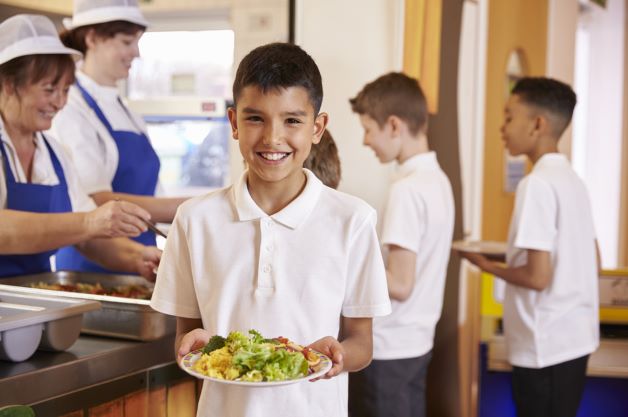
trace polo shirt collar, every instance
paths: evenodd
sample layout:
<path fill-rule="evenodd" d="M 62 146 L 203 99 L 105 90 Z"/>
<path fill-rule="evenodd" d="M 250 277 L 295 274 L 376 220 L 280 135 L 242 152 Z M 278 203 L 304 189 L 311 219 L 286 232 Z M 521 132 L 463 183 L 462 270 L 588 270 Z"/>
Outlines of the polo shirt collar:
<path fill-rule="evenodd" d="M 428 152 L 415 155 L 416 156 L 411 157 L 398 166 L 397 173 L 402 176 L 408 175 L 416 171 L 423 170 L 434 170 L 439 169 L 439 165 L 434 151 L 428 151 Z"/>
<path fill-rule="evenodd" d="M 297 198 L 279 212 L 269 216 L 254 202 L 248 190 L 247 181 L 248 170 L 243 173 L 234 188 L 235 207 L 237 212 L 239 221 L 249 221 L 269 217 L 278 222 L 290 228 L 295 229 L 304 222 L 314 209 L 324 185 L 311 171 L 304 169 L 306 176 L 306 183 L 304 188 Z"/>
<path fill-rule="evenodd" d="M 563 154 L 555 152 L 553 153 L 548 153 L 541 156 L 534 165 L 533 170 L 548 166 L 569 164 L 567 157 Z"/>

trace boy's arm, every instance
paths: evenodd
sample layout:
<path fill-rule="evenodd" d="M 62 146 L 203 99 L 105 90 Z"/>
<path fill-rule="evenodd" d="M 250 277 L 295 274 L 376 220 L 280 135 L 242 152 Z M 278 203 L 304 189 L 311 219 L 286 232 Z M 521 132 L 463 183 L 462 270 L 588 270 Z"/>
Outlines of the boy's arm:
<path fill-rule="evenodd" d="M 194 319 L 179 317 L 177 317 L 176 327 L 175 350 L 175 355 L 178 361 L 186 354 L 193 350 L 202 348 L 209 340 L 211 336 L 203 327 L 201 319 Z"/>
<path fill-rule="evenodd" d="M 505 267 L 498 263 L 489 260 L 484 256 L 479 254 L 466 252 L 460 252 L 461 256 L 477 266 L 481 269 L 498 277 L 512 284 L 526 288 L 540 291 L 544 290 L 549 284 L 553 275 L 550 252 L 537 250 L 527 249 L 527 264 L 517 267 Z"/>
<path fill-rule="evenodd" d="M 388 245 L 388 254 L 386 270 L 389 298 L 400 301 L 405 301 L 410 295 L 415 285 L 416 280 L 415 276 L 416 270 L 416 253 L 407 249 L 401 247 L 397 245 Z"/>
<path fill-rule="evenodd" d="M 371 362 L 372 356 L 372 318 L 348 318 L 343 316 L 341 319 L 341 332 L 340 341 L 330 336 L 321 339 L 308 346 L 328 356 L 332 359 L 333 365 L 331 369 L 323 378 L 328 379 L 336 376 L 343 371 L 354 372 L 364 368 Z"/>
<path fill-rule="evenodd" d="M 345 352 L 344 359 L 344 370 L 350 372 L 355 372 L 360 370 L 367 366 L 371 361 L 373 348 L 372 339 L 372 318 L 350 318 L 342 316 L 342 327 L 341 344 Z"/>

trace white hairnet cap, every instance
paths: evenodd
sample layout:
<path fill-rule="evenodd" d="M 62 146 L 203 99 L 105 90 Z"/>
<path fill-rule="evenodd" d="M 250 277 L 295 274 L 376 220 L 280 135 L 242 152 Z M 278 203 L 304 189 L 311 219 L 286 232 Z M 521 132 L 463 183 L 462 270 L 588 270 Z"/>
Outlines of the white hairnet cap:
<path fill-rule="evenodd" d="M 60 40 L 56 29 L 53 23 L 47 17 L 40 15 L 18 14 L 7 19 L 0 24 L 0 64 L 3 64 L 15 58 L 28 55 L 47 54 L 67 54 L 81 56 L 82 54 L 78 51 L 65 47 Z"/>
<path fill-rule="evenodd" d="M 137 0 L 74 0 L 74 8 L 72 18 L 63 19 L 64 26 L 69 30 L 88 25 L 117 21 L 125 21 L 137 24 L 146 27 L 148 26 L 148 22 L 141 13 Z"/>

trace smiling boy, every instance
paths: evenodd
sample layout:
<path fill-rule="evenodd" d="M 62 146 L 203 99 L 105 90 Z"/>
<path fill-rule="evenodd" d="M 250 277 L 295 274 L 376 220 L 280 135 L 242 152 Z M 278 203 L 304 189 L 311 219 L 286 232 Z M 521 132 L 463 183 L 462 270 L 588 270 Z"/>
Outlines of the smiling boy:
<path fill-rule="evenodd" d="M 319 141 L 327 123 L 328 114 L 319 112 L 323 97 L 320 73 L 312 58 L 298 46 L 276 43 L 256 48 L 243 59 L 238 68 L 233 87 L 235 107 L 229 110 L 232 134 L 248 167 L 235 185 L 191 200 L 180 207 L 167 240 L 151 304 L 158 311 L 177 316 L 176 352 L 178 357 L 201 347 L 215 334 L 225 335 L 234 330 L 255 329 L 267 336 L 285 336 L 300 343 L 305 343 L 332 358 L 333 366 L 322 381 L 262 389 L 250 388 L 205 381 L 198 406 L 198 416 L 347 416 L 347 373 L 363 368 L 370 362 L 372 353 L 371 317 L 389 314 L 390 304 L 387 294 L 385 272 L 375 232 L 376 212 L 361 200 L 326 187 L 309 171 L 302 168 L 311 146 Z"/>
<path fill-rule="evenodd" d="M 554 79 L 529 77 L 517 82 L 506 104 L 501 134 L 510 155 L 525 155 L 534 165 L 530 174 L 520 181 L 516 191 L 515 206 L 508 237 L 507 266 L 492 262 L 482 255 L 461 252 L 461 255 L 482 269 L 506 281 L 504 304 L 504 328 L 509 360 L 513 367 L 513 394 L 518 417 L 575 417 L 584 388 L 588 357 L 599 345 L 598 288 L 599 258 L 593 220 L 586 186 L 571 167 L 566 157 L 558 152 L 558 141 L 570 122 L 576 102 L 576 95 L 568 85 Z"/>

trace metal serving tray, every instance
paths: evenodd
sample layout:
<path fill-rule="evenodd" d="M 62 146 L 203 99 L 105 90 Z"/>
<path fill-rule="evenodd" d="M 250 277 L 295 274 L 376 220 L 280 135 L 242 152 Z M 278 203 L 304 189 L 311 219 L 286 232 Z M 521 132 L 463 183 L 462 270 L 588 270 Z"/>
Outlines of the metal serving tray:
<path fill-rule="evenodd" d="M 70 347 L 76 340 L 80 332 L 83 313 L 100 309 L 100 303 L 96 301 L 60 298 L 16 292 L 11 289 L 0 289 L 0 359 L 15 361 L 22 361 L 28 359 L 38 347 L 45 350 L 61 351 Z"/>
<path fill-rule="evenodd" d="M 153 284 L 138 276 L 74 272 L 66 271 L 55 272 L 0 279 L 0 289 L 9 287 L 24 293 L 35 294 L 53 295 L 77 299 L 101 301 L 102 309 L 88 313 L 84 315 L 81 331 L 84 333 L 128 339 L 145 341 L 154 340 L 175 332 L 176 328 L 176 322 L 174 317 L 157 312 L 150 307 L 150 300 L 144 300 L 121 297 L 31 288 L 30 285 L 42 282 L 50 284 L 72 284 L 79 283 L 95 284 L 99 283 L 103 288 L 111 288 L 122 285 L 133 285 L 153 288 Z"/>

